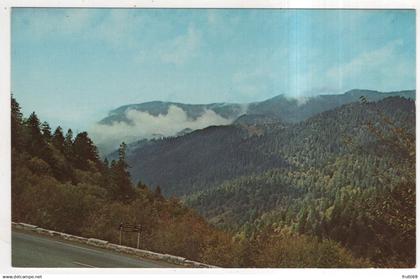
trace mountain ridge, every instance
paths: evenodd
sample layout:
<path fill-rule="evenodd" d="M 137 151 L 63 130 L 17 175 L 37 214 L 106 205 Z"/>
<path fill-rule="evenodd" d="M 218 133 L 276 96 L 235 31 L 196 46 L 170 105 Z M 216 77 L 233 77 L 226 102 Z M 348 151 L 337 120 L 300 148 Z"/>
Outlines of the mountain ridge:
<path fill-rule="evenodd" d="M 286 125 L 280 122 L 271 124 L 245 126 L 240 125 L 215 126 L 194 131 L 184 136 L 167 138 L 156 140 L 146 146 L 132 147 L 128 156 L 128 162 L 132 166 L 131 171 L 134 180 L 139 179 L 155 187 L 159 184 L 164 194 L 180 196 L 203 190 L 209 186 L 233 178 L 260 172 L 279 167 L 287 169 L 297 166 L 312 165 L 317 166 L 344 148 L 339 137 L 351 133 L 355 139 L 360 138 L 364 140 L 366 132 L 356 128 L 368 118 L 376 119 L 369 113 L 363 111 L 362 103 L 350 103 L 338 108 L 320 113 L 302 122 Z M 389 115 L 412 113 L 414 102 L 402 97 L 389 97 L 377 103 L 373 101 L 371 106 L 383 106 Z M 318 134 L 319 126 L 325 131 L 332 130 L 327 134 Z M 354 120 L 345 125 L 346 117 Z M 315 153 L 321 153 L 321 157 L 311 156 Z M 305 160 L 298 160 L 299 156 L 303 156 Z M 406 108 L 407 112 L 401 111 L 401 107 Z M 413 119 L 407 118 L 407 122 L 411 123 Z M 389 107 L 395 107 L 393 112 Z M 315 124 L 320 121 L 325 124 Z M 257 130 L 250 130 L 249 126 Z M 309 152 L 305 156 L 302 152 Z M 337 124 L 343 122 L 341 126 Z"/>
<path fill-rule="evenodd" d="M 373 90 L 353 89 L 341 94 L 323 94 L 301 100 L 281 94 L 262 101 L 246 103 L 230 103 L 188 104 L 176 102 L 153 101 L 135 104 L 124 105 L 110 111 L 108 115 L 98 122 L 102 128 L 112 127 L 115 123 L 126 123 L 131 125 L 138 124 L 133 122 L 126 114 L 130 111 L 134 111 L 147 113 L 152 117 L 158 117 L 167 116 L 171 107 L 174 106 L 182 110 L 189 121 L 193 122 L 204 116 L 205 112 L 212 111 L 227 123 L 232 123 L 238 120 L 239 117 L 252 115 L 251 125 L 255 120 L 259 123 L 266 121 L 270 123 L 279 121 L 289 123 L 294 123 L 302 121 L 318 113 L 335 108 L 347 103 L 358 101 L 361 96 L 365 96 L 371 101 L 375 101 L 392 96 L 401 96 L 415 100 L 415 90 L 410 90 L 383 92 Z M 178 132 L 170 135 L 162 133 L 154 133 L 163 136 L 172 136 L 178 133 L 182 134 L 183 129 L 196 130 L 187 123 L 178 130 Z M 203 125 L 212 126 L 211 119 L 209 123 Z M 243 118 L 241 123 L 246 124 Z M 152 134 L 149 138 L 153 138 Z"/>

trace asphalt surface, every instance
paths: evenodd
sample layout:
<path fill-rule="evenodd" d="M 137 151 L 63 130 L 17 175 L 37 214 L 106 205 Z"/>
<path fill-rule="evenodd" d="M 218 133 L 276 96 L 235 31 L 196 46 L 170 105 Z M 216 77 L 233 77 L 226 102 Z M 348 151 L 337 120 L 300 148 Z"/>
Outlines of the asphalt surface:
<path fill-rule="evenodd" d="M 169 263 L 140 258 L 86 245 L 70 242 L 26 232 L 12 230 L 12 267 L 57 267 L 61 268 L 65 267 L 76 268 L 109 268 L 113 267 L 118 268 L 177 268 L 181 267 Z"/>

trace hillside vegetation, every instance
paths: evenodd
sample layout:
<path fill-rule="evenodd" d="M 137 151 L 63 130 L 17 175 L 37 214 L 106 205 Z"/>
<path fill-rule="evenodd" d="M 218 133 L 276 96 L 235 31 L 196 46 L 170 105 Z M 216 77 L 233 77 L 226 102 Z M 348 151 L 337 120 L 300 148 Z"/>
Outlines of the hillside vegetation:
<path fill-rule="evenodd" d="M 110 162 L 100 160 L 96 147 L 85 131 L 74 136 L 70 129 L 65 135 L 59 126 L 52 132 L 47 122 L 41 122 L 35 113 L 26 118 L 22 115 L 19 104 L 12 97 L 12 220 L 16 222 L 26 222 L 50 229 L 88 237 L 94 237 L 118 243 L 118 226 L 122 221 L 142 225 L 140 248 L 187 257 L 187 258 L 225 267 L 352 267 L 371 266 L 371 261 L 357 258 L 350 252 L 335 241 L 297 233 L 286 227 L 280 228 L 271 224 L 257 228 L 251 236 L 244 232 L 228 232 L 209 224 L 193 210 L 187 207 L 174 198 L 167 199 L 163 197 L 158 186 L 153 192 L 144 183 L 132 184 L 126 161 L 126 145 L 122 143 L 118 151 L 118 158 Z M 124 236 L 124 244 L 134 246 L 136 236 Z"/>
<path fill-rule="evenodd" d="M 154 187 L 159 186 L 163 194 L 183 197 L 187 205 L 196 209 L 213 224 L 235 233 L 244 233 L 245 237 L 252 238 L 264 227 L 271 226 L 276 230 L 287 230 L 302 235 L 337 241 L 359 257 L 367 258 L 378 266 L 414 266 L 415 259 L 415 105 L 413 100 L 400 97 L 390 97 L 376 102 L 369 102 L 362 98 L 362 102 L 351 103 L 316 115 L 304 121 L 293 124 L 280 122 L 274 123 L 238 124 L 226 126 L 211 127 L 179 137 L 152 141 L 147 145 L 132 149 L 128 157 L 128 162 L 134 177 Z"/>

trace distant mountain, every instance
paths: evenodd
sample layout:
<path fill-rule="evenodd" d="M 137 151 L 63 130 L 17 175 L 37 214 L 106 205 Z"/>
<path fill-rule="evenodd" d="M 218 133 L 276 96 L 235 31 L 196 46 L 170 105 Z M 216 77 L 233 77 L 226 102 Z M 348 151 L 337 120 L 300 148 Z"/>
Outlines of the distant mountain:
<path fill-rule="evenodd" d="M 124 141 L 128 143 L 139 140 L 166 137 L 181 136 L 192 131 L 214 125 L 225 125 L 233 123 L 244 125 L 255 125 L 279 123 L 296 123 L 307 119 L 321 112 L 333 109 L 345 104 L 359 101 L 360 96 L 366 96 L 369 101 L 377 101 L 387 97 L 398 96 L 415 99 L 415 90 L 383 93 L 369 90 L 352 90 L 343 94 L 331 95 L 321 95 L 300 100 L 280 95 L 264 101 L 246 104 L 224 103 L 202 104 L 188 104 L 156 101 L 138 104 L 125 105 L 110 112 L 108 116 L 97 123 L 101 126 L 96 128 L 93 135 L 100 149 L 105 153 L 117 148 L 120 142 Z M 127 115 L 132 111 L 146 113 L 146 115 Z M 126 123 L 125 127 L 121 128 L 121 123 Z"/>
<path fill-rule="evenodd" d="M 134 181 L 139 180 L 153 186 L 161 186 L 163 193 L 169 195 L 174 194 L 178 196 L 203 189 L 206 185 L 213 184 L 225 179 L 230 179 L 242 175 L 280 165 L 286 167 L 287 163 L 278 155 L 273 156 L 247 151 L 248 146 L 241 144 L 253 137 L 247 130 L 239 126 L 232 125 L 230 126 L 214 126 L 192 132 L 184 136 L 155 140 L 150 144 L 130 149 L 127 159 L 131 167 L 130 171 Z"/>
<path fill-rule="evenodd" d="M 255 153 L 276 155 L 283 162 L 279 165 L 274 164 L 260 172 L 252 172 L 231 180 L 225 180 L 221 183 L 203 186 L 201 191 L 190 190 L 187 195 L 188 205 L 198 209 L 203 214 L 216 223 L 229 224 L 243 224 L 256 218 L 255 212 L 259 212 L 259 217 L 283 204 L 298 204 L 292 199 L 301 199 L 308 198 L 308 193 L 315 190 L 317 196 L 322 194 L 318 188 L 324 187 L 322 195 L 335 197 L 332 191 L 334 187 L 354 186 L 364 189 L 381 186 L 382 182 L 378 181 L 374 169 L 379 168 L 382 172 L 391 173 L 389 160 L 395 165 L 395 159 L 389 159 L 389 150 L 380 150 L 378 139 L 374 137 L 367 127 L 367 123 L 371 123 L 376 127 L 382 129 L 384 124 L 379 113 L 383 113 L 391 121 L 396 125 L 415 135 L 415 105 L 412 100 L 396 97 L 390 97 L 383 100 L 365 105 L 358 103 L 347 104 L 339 108 L 321 113 L 305 121 L 283 128 L 273 127 L 263 135 L 240 143 L 243 150 L 247 150 L 248 156 Z M 240 160 L 236 162 L 239 166 L 244 163 Z M 161 172 L 166 168 L 162 166 Z M 345 142 L 350 140 L 352 144 Z"/>
<path fill-rule="evenodd" d="M 186 128 L 182 130 L 176 134 L 177 138 L 179 136 L 182 136 L 192 132 L 193 130 L 190 128 Z"/>
<path fill-rule="evenodd" d="M 242 115 L 236 119 L 233 123 L 233 124 L 252 125 L 257 125 L 268 124 L 279 123 L 283 121 L 278 117 L 277 116 L 270 113 L 268 114 L 247 114 L 249 113 Z"/>
<path fill-rule="evenodd" d="M 224 118 L 235 119 L 244 114 L 265 118 L 270 122 L 275 118 L 279 118 L 283 121 L 288 122 L 298 122 L 318 113 L 340 106 L 347 103 L 358 101 L 361 96 L 366 96 L 371 101 L 376 101 L 387 97 L 398 96 L 415 99 L 415 91 L 411 90 L 390 92 L 385 93 L 377 91 L 354 89 L 343 94 L 329 95 L 321 95 L 314 97 L 310 97 L 302 102 L 297 99 L 287 97 L 283 95 L 279 95 L 261 102 L 255 102 L 247 104 L 227 103 L 197 104 L 186 104 L 174 102 L 169 102 L 155 101 L 137 104 L 131 104 L 122 106 L 114 110 L 110 111 L 108 116 L 99 121 L 99 123 L 109 125 L 114 122 L 129 121 L 126 116 L 126 111 L 133 110 L 146 112 L 153 116 L 166 115 L 170 106 L 176 106 L 184 110 L 191 119 L 195 119 L 203 114 L 205 110 L 211 110 Z"/>
<path fill-rule="evenodd" d="M 285 124 L 281 122 L 267 124 L 243 125 L 216 126 L 194 131 L 183 136 L 154 140 L 151 144 L 141 146 L 131 145 L 128 161 L 134 181 L 141 180 L 149 185 L 160 186 L 165 195 L 188 195 L 208 189 L 225 181 L 245 175 L 258 174 L 271 169 L 279 169 L 292 170 L 298 166 L 309 165 L 318 166 L 343 151 L 345 147 L 342 143 L 345 136 L 351 136 L 356 139 L 367 141 L 366 130 L 361 128 L 368 119 L 377 119 L 359 103 L 353 103 L 316 115 L 305 121 L 293 124 Z M 414 127 L 412 116 L 414 112 L 414 103 L 404 98 L 392 97 L 381 101 L 377 106 L 383 107 L 387 114 L 394 116 L 401 122 L 410 127 Z"/>
<path fill-rule="evenodd" d="M 361 96 L 367 97 L 369 101 L 376 101 L 393 96 L 399 96 L 416 100 L 415 99 L 415 90 L 389 92 L 383 93 L 378 91 L 354 89 L 343 94 L 329 95 L 321 95 L 301 100 L 285 97 L 283 94 L 261 102 L 251 103 L 248 107 L 247 114 L 254 115 L 269 115 L 271 119 L 276 117 L 285 122 L 295 123 L 306 119 L 316 114 L 353 102 L 357 102 Z"/>
<path fill-rule="evenodd" d="M 140 181 L 154 188 L 159 186 L 164 196 L 180 196 L 186 205 L 194 208 L 214 225 L 234 231 L 252 239 L 260 228 L 277 231 L 287 236 L 290 232 L 339 242 L 359 257 L 370 258 L 383 264 L 390 254 L 415 262 L 415 254 L 405 254 L 415 241 L 415 183 L 415 92 L 379 93 L 354 90 L 342 95 L 317 97 L 298 104 L 281 96 L 259 103 L 251 104 L 247 114 L 238 117 L 233 124 L 221 126 L 212 126 L 171 137 L 142 141 L 136 144 L 130 144 L 127 159 L 134 182 Z M 397 230 L 392 220 L 382 211 L 389 212 L 410 229 Z M 311 116 L 299 121 L 302 116 L 296 114 L 298 110 Z M 358 102 L 359 96 L 366 96 L 368 102 Z M 408 230 L 410 235 L 410 244 L 406 244 Z"/>
<path fill-rule="evenodd" d="M 134 110 L 148 113 L 153 116 L 164 115 L 168 113 L 170 106 L 175 106 L 180 108 L 185 111 L 188 117 L 194 120 L 203 114 L 207 110 L 212 110 L 223 118 L 232 119 L 236 118 L 245 112 L 245 106 L 241 104 L 220 103 L 206 104 L 187 104 L 172 102 L 153 101 L 151 102 L 125 105 L 111 111 L 107 117 L 98 122 L 101 124 L 110 125 L 114 122 L 120 122 L 122 121 L 130 123 L 130 122 L 125 113 L 130 110 Z"/>

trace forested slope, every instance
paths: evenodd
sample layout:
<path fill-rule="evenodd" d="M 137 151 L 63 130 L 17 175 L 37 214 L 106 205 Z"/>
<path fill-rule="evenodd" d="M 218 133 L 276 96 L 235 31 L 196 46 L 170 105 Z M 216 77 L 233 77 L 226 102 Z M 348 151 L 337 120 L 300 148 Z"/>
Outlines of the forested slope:
<path fill-rule="evenodd" d="M 64 136 L 60 126 L 52 133 L 48 123 L 40 121 L 34 112 L 27 119 L 21 114 L 19 104 L 12 98 L 11 108 L 12 140 L 12 220 L 16 222 L 26 222 L 46 228 L 82 236 L 99 238 L 118 243 L 118 225 L 123 222 L 142 225 L 140 248 L 182 256 L 212 264 L 229 267 L 363 267 L 373 265 L 370 261 L 357 258 L 336 242 L 307 235 L 301 235 L 286 229 L 279 230 L 270 224 L 255 230 L 251 237 L 240 232 L 234 233 L 221 230 L 209 224 L 193 210 L 183 205 L 176 198 L 165 199 L 158 188 L 151 192 L 146 185 L 140 183 L 135 186 L 132 184 L 125 160 L 126 146 L 121 144 L 118 154 L 118 158 L 110 163 L 99 159 L 96 147 L 85 131 L 74 136 L 70 129 Z M 132 246 L 136 245 L 136 236 L 125 236 L 124 244 Z"/>
<path fill-rule="evenodd" d="M 263 227 L 272 226 L 280 230 L 286 229 L 299 234 L 338 241 L 359 256 L 368 258 L 381 266 L 411 266 L 415 261 L 414 241 L 415 215 L 415 183 L 413 170 L 415 154 L 415 108 L 414 101 L 399 97 L 391 97 L 377 102 L 363 101 L 346 105 L 314 116 L 305 121 L 294 124 L 275 123 L 251 125 L 241 124 L 223 127 L 211 127 L 182 137 L 159 140 L 146 147 L 133 151 L 129 162 L 145 181 L 154 185 L 160 185 L 165 194 L 185 195 L 187 205 L 197 209 L 213 223 L 225 229 L 242 232 L 249 238 Z M 385 213 L 388 209 L 392 219 Z"/>
<path fill-rule="evenodd" d="M 134 181 L 140 179 L 153 187 L 160 186 L 164 195 L 187 195 L 214 187 L 224 181 L 237 178 L 243 175 L 258 174 L 273 169 L 293 170 L 305 166 L 322 167 L 328 160 L 332 160 L 339 154 L 343 154 L 348 151 L 344 141 L 349 137 L 366 145 L 375 141 L 374 137 L 366 128 L 367 121 L 378 122 L 380 118 L 376 111 L 382 111 L 400 124 L 411 129 L 415 126 L 414 119 L 414 101 L 399 97 L 391 97 L 377 103 L 370 103 L 365 106 L 359 103 L 352 103 L 336 109 L 319 114 L 305 121 L 294 124 L 285 124 L 281 122 L 268 124 L 246 125 L 241 124 L 226 126 L 211 127 L 193 132 L 182 137 L 168 138 L 153 141 L 149 144 L 132 149 L 127 158 Z"/>
<path fill-rule="evenodd" d="M 247 130 L 238 126 L 216 126 L 196 131 L 182 137 L 168 138 L 157 140 L 136 150 L 132 150 L 127 158 L 135 181 L 140 179 L 147 184 L 154 186 L 160 186 L 166 196 L 173 194 L 178 196 L 207 188 L 206 186 L 249 173 L 257 172 L 277 166 L 287 167 L 288 163 L 276 154 L 270 155 L 249 150 L 249 135 Z"/>
<path fill-rule="evenodd" d="M 398 97 L 392 97 L 376 103 L 351 104 L 319 115 L 289 128 L 289 130 L 274 130 L 270 138 L 262 136 L 259 147 L 264 148 L 271 147 L 271 152 L 280 154 L 294 167 L 290 168 L 277 168 L 255 175 L 246 175 L 211 187 L 207 190 L 187 196 L 187 204 L 197 209 L 214 223 L 224 227 L 249 233 L 261 226 L 271 224 L 297 232 L 316 236 L 322 239 L 333 239 L 340 242 L 359 256 L 367 257 L 381 264 L 397 263 L 402 265 L 415 263 L 415 173 L 414 169 L 415 157 L 415 111 L 414 102 Z"/>

